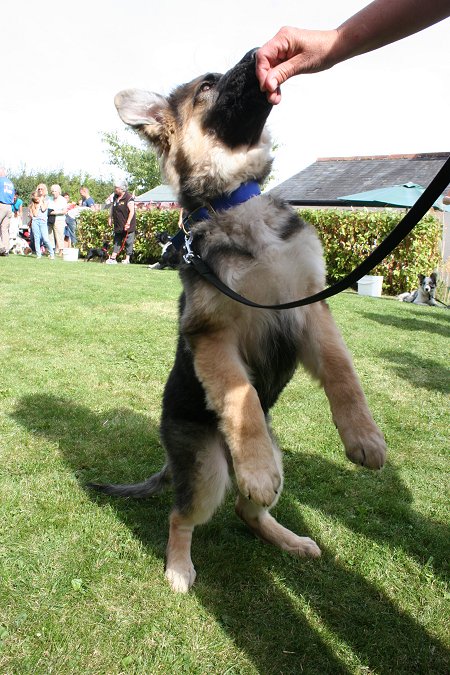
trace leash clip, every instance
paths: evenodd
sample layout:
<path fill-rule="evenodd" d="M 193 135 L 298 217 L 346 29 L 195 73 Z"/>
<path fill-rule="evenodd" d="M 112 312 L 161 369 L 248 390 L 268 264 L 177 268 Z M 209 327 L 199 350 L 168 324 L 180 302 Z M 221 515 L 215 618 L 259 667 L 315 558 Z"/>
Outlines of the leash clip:
<path fill-rule="evenodd" d="M 191 231 L 189 231 L 188 235 L 186 232 L 184 247 L 183 259 L 187 264 L 191 264 L 193 259 L 195 255 L 193 251 L 192 250 L 191 245 L 193 241 L 193 235 Z"/>

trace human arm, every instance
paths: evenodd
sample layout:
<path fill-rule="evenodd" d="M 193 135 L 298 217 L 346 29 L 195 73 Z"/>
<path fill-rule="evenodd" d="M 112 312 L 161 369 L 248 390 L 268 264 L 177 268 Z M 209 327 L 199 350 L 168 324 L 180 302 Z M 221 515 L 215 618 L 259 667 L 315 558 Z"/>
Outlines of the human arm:
<path fill-rule="evenodd" d="M 49 206 L 48 199 L 46 196 L 41 196 L 39 204 L 39 207 L 40 211 L 44 213 L 44 212 L 48 210 Z"/>
<path fill-rule="evenodd" d="M 124 228 L 127 232 L 129 229 L 131 225 L 131 221 L 134 215 L 135 211 L 135 206 L 134 202 L 131 198 L 127 205 L 128 206 L 129 214 Z"/>
<path fill-rule="evenodd" d="M 351 17 L 335 30 L 315 31 L 289 27 L 284 27 L 256 53 L 256 72 L 262 90 L 267 92 L 268 100 L 273 104 L 280 103 L 281 97 L 279 86 L 293 75 L 316 72 L 330 68 L 336 64 L 358 55 L 377 49 L 420 31 L 450 16 L 450 0 L 434 0 L 427 2 L 420 0 L 376 0 Z"/>

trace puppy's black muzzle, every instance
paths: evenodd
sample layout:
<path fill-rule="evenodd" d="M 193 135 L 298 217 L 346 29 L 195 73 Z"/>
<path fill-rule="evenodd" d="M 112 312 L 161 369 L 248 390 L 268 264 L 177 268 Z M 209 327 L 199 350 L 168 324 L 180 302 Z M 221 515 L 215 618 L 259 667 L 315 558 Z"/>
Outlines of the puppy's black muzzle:
<path fill-rule="evenodd" d="M 216 101 L 205 117 L 204 124 L 205 129 L 214 131 L 220 139 L 231 148 L 241 145 L 252 146 L 258 142 L 272 106 L 267 100 L 265 93 L 261 92 L 256 75 L 256 48 L 246 54 L 234 67 L 221 77 L 216 86 L 217 96 Z"/>

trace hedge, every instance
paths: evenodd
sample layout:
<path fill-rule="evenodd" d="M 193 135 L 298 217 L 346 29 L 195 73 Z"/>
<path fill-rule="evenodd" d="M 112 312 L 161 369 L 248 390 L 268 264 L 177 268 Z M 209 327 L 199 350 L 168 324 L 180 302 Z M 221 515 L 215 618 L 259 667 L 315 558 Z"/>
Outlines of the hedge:
<path fill-rule="evenodd" d="M 313 224 L 322 240 L 327 266 L 329 283 L 342 279 L 368 255 L 396 226 L 403 214 L 396 210 L 373 211 L 363 210 L 341 210 L 337 209 L 321 210 L 303 209 L 298 211 L 301 217 Z M 383 293 L 393 295 L 416 288 L 418 273 L 426 274 L 436 269 L 440 262 L 439 246 L 441 233 L 441 224 L 433 215 L 427 214 L 419 223 L 412 232 L 371 274 L 384 276 Z M 154 237 L 156 232 L 167 230 L 172 235 L 178 231 L 179 210 L 137 210 L 137 232 L 133 258 L 134 262 L 145 263 L 153 262 L 159 258 L 161 250 Z M 103 241 L 110 241 L 112 250 L 112 234 L 107 224 L 108 211 L 93 212 L 84 211 L 78 221 L 78 244 L 82 256 L 86 255 L 90 248 L 100 246 Z"/>
<path fill-rule="evenodd" d="M 160 258 L 161 248 L 155 239 L 155 232 L 167 231 L 173 235 L 178 231 L 179 210 L 166 210 L 153 209 L 149 210 L 136 210 L 136 236 L 133 254 L 133 263 L 145 263 L 154 262 Z M 80 215 L 77 225 L 77 242 L 81 255 L 86 256 L 91 247 L 99 247 L 104 242 L 108 242 L 112 251 L 113 234 L 108 225 L 109 210 L 97 211 L 83 211 Z"/>
<path fill-rule="evenodd" d="M 380 211 L 356 210 L 341 210 L 337 209 L 323 210 L 304 209 L 299 211 L 301 216 L 315 226 L 322 241 L 325 255 L 329 284 L 342 279 L 366 258 L 372 251 L 395 227 L 403 216 L 402 212 L 392 209 Z M 383 294 L 393 295 L 416 288 L 419 273 L 428 274 L 437 269 L 440 263 L 440 244 L 442 225 L 433 215 L 428 214 L 416 225 L 413 230 L 383 262 L 372 270 L 370 274 L 383 276 Z"/>

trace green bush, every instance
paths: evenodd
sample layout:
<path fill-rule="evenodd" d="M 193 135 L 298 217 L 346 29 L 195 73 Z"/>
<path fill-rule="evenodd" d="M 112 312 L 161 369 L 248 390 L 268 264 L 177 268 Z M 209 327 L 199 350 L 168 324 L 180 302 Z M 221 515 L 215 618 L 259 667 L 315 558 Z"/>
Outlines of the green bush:
<path fill-rule="evenodd" d="M 179 210 L 166 210 L 153 209 L 149 210 L 136 210 L 137 223 L 136 228 L 136 237 L 134 247 L 133 261 L 139 263 L 147 263 L 154 262 L 160 258 L 161 248 L 155 240 L 155 233 L 167 230 L 172 235 L 178 231 Z M 77 236 L 78 240 L 77 244 L 82 256 L 86 255 L 90 248 L 101 246 L 104 241 L 108 241 L 110 245 L 110 251 L 112 251 L 113 234 L 112 229 L 108 227 L 109 210 L 97 211 L 83 211 L 78 219 Z"/>
<path fill-rule="evenodd" d="M 346 211 L 337 209 L 323 210 L 301 209 L 299 215 L 314 225 L 322 241 L 327 265 L 329 283 L 340 280 L 367 257 L 371 252 L 397 225 L 402 216 L 398 211 L 388 210 L 378 212 L 363 210 Z M 411 233 L 371 274 L 384 276 L 383 293 L 393 295 L 416 288 L 418 273 L 430 273 L 440 265 L 439 245 L 441 233 L 441 224 L 434 216 L 427 214 L 418 224 Z M 154 237 L 155 233 L 166 230 L 172 235 L 178 231 L 179 210 L 146 210 L 136 210 L 137 230 L 133 260 L 138 263 L 149 263 L 159 259 L 161 250 Z M 81 214 L 78 223 L 78 244 L 82 256 L 86 255 L 90 248 L 100 246 L 103 241 L 110 241 L 112 251 L 112 233 L 108 225 L 108 210 L 98 212 L 86 211 Z"/>
<path fill-rule="evenodd" d="M 404 214 L 392 209 L 382 211 L 352 210 L 346 211 L 338 209 L 321 210 L 303 209 L 298 212 L 304 219 L 313 224 L 322 240 L 325 255 L 329 283 L 333 283 L 343 278 L 365 259 L 373 250 L 395 227 Z M 419 273 L 427 274 L 436 269 L 440 263 L 439 247 L 442 225 L 433 215 L 427 214 L 416 226 L 410 234 L 383 262 L 372 270 L 371 274 L 384 276 L 383 294 L 396 295 L 401 292 L 414 289 L 417 285 L 417 278 Z"/>

